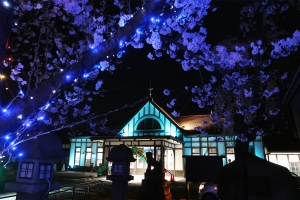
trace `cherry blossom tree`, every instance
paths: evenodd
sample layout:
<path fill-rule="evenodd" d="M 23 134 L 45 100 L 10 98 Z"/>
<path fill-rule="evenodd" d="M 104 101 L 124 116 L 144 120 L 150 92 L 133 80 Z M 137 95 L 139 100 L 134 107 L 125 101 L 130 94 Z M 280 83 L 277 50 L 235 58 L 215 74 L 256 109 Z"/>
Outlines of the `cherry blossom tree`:
<path fill-rule="evenodd" d="M 293 71 L 297 66 L 291 59 L 296 62 L 298 58 L 300 37 L 299 25 L 292 23 L 293 16 L 299 16 L 299 3 L 292 1 L 254 1 L 238 3 L 229 1 L 225 3 L 239 4 L 240 23 L 230 25 L 228 29 L 238 25 L 239 31 L 229 39 L 225 34 L 222 40 L 215 41 L 210 38 L 209 25 L 205 23 L 209 16 L 216 14 L 214 20 L 222 20 L 225 16 L 217 17 L 218 9 L 218 1 L 202 0 L 149 0 L 139 1 L 121 0 L 107 1 L 85 0 L 40 0 L 2 1 L 1 10 L 10 10 L 13 14 L 11 34 L 3 63 L 5 77 L 0 80 L 13 83 L 18 90 L 11 90 L 11 99 L 1 105 L 0 121 L 6 126 L 0 126 L 0 137 L 4 140 L 1 154 L 6 153 L 17 144 L 26 140 L 23 136 L 30 131 L 37 132 L 30 139 L 50 132 L 32 128 L 47 124 L 52 131 L 62 129 L 83 122 L 90 122 L 91 127 L 96 127 L 98 115 L 92 112 L 91 102 L 95 96 L 101 95 L 103 80 L 99 79 L 100 72 L 115 70 L 126 48 L 132 47 L 136 49 L 147 48 L 149 52 L 147 57 L 151 60 L 164 56 L 177 61 L 184 71 L 193 70 L 199 74 L 200 80 L 198 85 L 182 87 L 190 96 L 190 100 L 198 105 L 199 109 L 208 108 L 211 112 L 211 119 L 217 130 L 225 134 L 238 134 L 239 141 L 245 142 L 252 140 L 258 135 L 262 135 L 264 130 L 260 122 L 274 121 L 274 117 L 280 113 L 280 95 L 286 79 L 292 77 Z M 181 114 L 176 108 L 176 98 L 170 88 L 163 91 L 165 95 L 174 97 L 167 105 L 175 118 Z M 202 134 L 207 134 L 204 127 L 207 122 L 203 122 L 203 126 L 195 127 Z M 102 120 L 100 128 L 105 124 Z M 95 128 L 91 133 L 97 133 Z M 10 138 L 9 142 L 4 138 Z"/>

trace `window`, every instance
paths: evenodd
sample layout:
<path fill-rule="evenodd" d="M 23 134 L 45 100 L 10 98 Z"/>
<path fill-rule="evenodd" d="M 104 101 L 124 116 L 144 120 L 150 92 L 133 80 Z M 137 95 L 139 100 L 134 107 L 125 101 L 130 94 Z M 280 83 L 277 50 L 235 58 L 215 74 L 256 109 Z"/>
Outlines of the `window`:
<path fill-rule="evenodd" d="M 86 155 L 85 166 L 90 166 L 91 164 L 91 148 L 86 148 Z"/>
<path fill-rule="evenodd" d="M 51 173 L 52 165 L 50 164 L 41 164 L 39 170 L 39 177 L 40 181 L 42 179 L 47 179 L 45 178 L 50 179 L 51 177 Z"/>
<path fill-rule="evenodd" d="M 300 173 L 300 162 L 290 162 L 290 171 L 298 175 L 299 177 Z"/>
<path fill-rule="evenodd" d="M 255 151 L 254 148 L 253 141 L 249 144 L 248 151 L 248 152 L 254 155 Z"/>
<path fill-rule="evenodd" d="M 113 167 L 114 165 L 113 172 L 116 173 L 123 173 L 123 165 L 121 164 L 114 164 Z"/>
<path fill-rule="evenodd" d="M 195 156 L 199 156 L 200 154 L 199 148 L 192 148 L 192 155 Z"/>
<path fill-rule="evenodd" d="M 209 156 L 217 156 L 217 152 L 216 148 L 209 148 Z"/>
<path fill-rule="evenodd" d="M 202 147 L 201 150 L 201 155 L 204 156 L 217 156 L 217 148 L 213 147 L 207 147 L 209 148 L 205 147 Z M 192 150 L 194 151 L 194 147 Z"/>
<path fill-rule="evenodd" d="M 228 147 L 230 148 L 226 148 L 227 159 L 227 163 L 229 163 L 235 160 L 234 148 L 232 147 Z"/>
<path fill-rule="evenodd" d="M 80 162 L 80 156 L 81 148 L 79 148 L 77 147 L 75 151 L 75 166 L 79 166 Z"/>
<path fill-rule="evenodd" d="M 99 148 L 98 146 L 97 151 L 97 160 L 96 165 L 99 166 L 101 165 L 103 161 L 102 162 L 103 154 L 103 148 Z"/>
<path fill-rule="evenodd" d="M 69 149 L 70 148 L 70 144 L 62 144 L 62 147 L 65 149 Z"/>
<path fill-rule="evenodd" d="M 161 129 L 161 127 L 158 121 L 154 119 L 150 118 L 148 118 L 143 120 L 138 124 L 137 129 L 138 130 L 142 130 L 157 129 Z"/>
<path fill-rule="evenodd" d="M 20 178 L 23 178 L 28 179 L 32 178 L 33 173 L 33 169 L 34 165 L 35 164 L 31 163 L 24 162 L 23 164 L 22 162 L 20 174 Z"/>

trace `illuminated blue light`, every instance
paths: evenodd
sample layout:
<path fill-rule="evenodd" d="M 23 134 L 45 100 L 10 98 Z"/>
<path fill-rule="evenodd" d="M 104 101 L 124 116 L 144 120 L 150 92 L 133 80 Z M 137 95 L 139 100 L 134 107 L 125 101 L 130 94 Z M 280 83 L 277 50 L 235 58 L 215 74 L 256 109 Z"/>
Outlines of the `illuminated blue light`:
<path fill-rule="evenodd" d="M 45 117 L 40 117 L 36 120 L 43 120 L 44 118 Z"/>
<path fill-rule="evenodd" d="M 15 147 L 11 148 L 14 150 L 17 148 Z"/>
<path fill-rule="evenodd" d="M 84 74 L 83 77 L 86 78 L 90 75 L 88 74 Z"/>
<path fill-rule="evenodd" d="M 22 156 L 24 154 L 20 153 L 19 152 L 19 156 Z"/>
<path fill-rule="evenodd" d="M 27 123 L 26 126 L 29 127 L 30 125 L 30 123 Z"/>
<path fill-rule="evenodd" d="M 67 75 L 66 78 L 69 79 L 70 79 L 70 75 Z"/>
<path fill-rule="evenodd" d="M 9 7 L 11 5 L 7 2 L 9 1 L 3 1 L 3 5 L 6 7 Z"/>
<path fill-rule="evenodd" d="M 152 23 L 154 20 L 154 18 L 151 18 Z"/>
<path fill-rule="evenodd" d="M 156 18 L 156 22 L 159 22 L 161 20 L 157 19 Z"/>
<path fill-rule="evenodd" d="M 49 103 L 45 106 L 45 110 L 51 105 Z"/>
<path fill-rule="evenodd" d="M 123 46 L 123 42 L 121 40 L 119 43 L 120 48 L 121 47 Z"/>
<path fill-rule="evenodd" d="M 6 135 L 5 139 L 9 139 L 11 137 L 7 136 Z"/>
<path fill-rule="evenodd" d="M 7 112 L 7 109 L 3 109 L 2 112 Z"/>

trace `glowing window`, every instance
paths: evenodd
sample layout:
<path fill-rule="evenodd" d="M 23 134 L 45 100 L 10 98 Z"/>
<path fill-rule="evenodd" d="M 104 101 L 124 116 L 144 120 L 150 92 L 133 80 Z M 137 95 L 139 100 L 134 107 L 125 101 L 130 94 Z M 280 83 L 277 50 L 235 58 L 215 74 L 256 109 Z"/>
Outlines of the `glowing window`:
<path fill-rule="evenodd" d="M 150 118 L 146 118 L 148 119 L 145 119 L 138 124 L 137 129 L 138 130 L 142 130 L 157 129 L 161 129 L 161 127 L 158 121 L 154 119 Z"/>
<path fill-rule="evenodd" d="M 51 177 L 52 164 L 41 164 L 39 170 L 39 179 L 50 179 Z"/>
<path fill-rule="evenodd" d="M 33 163 L 29 163 L 26 162 L 22 163 L 20 173 L 20 178 L 24 178 L 28 179 L 32 178 L 33 172 L 33 168 L 34 164 Z"/>

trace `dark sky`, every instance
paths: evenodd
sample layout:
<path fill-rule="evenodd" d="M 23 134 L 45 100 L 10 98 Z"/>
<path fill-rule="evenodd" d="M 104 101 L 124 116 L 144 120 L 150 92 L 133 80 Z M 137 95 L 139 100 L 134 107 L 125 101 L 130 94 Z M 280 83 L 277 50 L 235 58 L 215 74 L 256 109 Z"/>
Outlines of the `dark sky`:
<path fill-rule="evenodd" d="M 184 86 L 192 86 L 199 85 L 200 79 L 199 72 L 192 69 L 186 72 L 182 69 L 181 64 L 172 59 L 170 59 L 168 55 L 164 53 L 163 56 L 152 61 L 147 58 L 147 54 L 150 52 L 154 54 L 152 48 L 136 49 L 129 47 L 121 59 L 124 62 L 120 65 L 123 69 L 118 68 L 111 76 L 108 72 L 104 72 L 102 76 L 104 81 L 103 87 L 108 90 L 111 89 L 118 88 L 107 93 L 105 98 L 100 101 L 103 102 L 109 101 L 109 106 L 118 107 L 138 100 L 149 95 L 149 90 L 150 82 L 153 89 L 152 94 L 153 100 L 170 113 L 174 110 L 167 107 L 166 104 L 170 102 L 171 99 L 179 97 L 175 109 L 183 115 L 190 114 L 201 114 L 209 112 L 211 110 L 200 110 L 196 104 L 189 101 L 191 95 L 184 90 Z M 242 4 L 238 1 L 213 1 L 212 5 L 218 7 L 217 10 L 204 18 L 204 25 L 207 29 L 208 35 L 207 42 L 215 44 L 222 40 L 238 33 L 239 29 L 239 10 Z M 167 88 L 172 91 L 171 92 L 170 96 L 165 96 L 162 91 Z M 207 74 L 202 77 L 209 80 L 211 77 Z"/>

